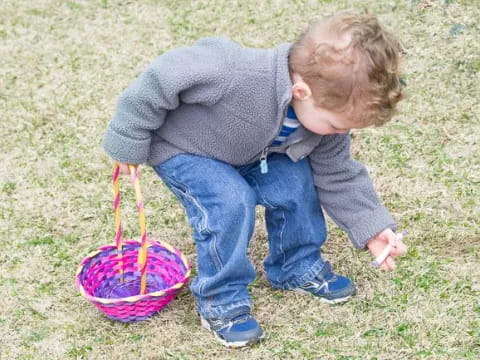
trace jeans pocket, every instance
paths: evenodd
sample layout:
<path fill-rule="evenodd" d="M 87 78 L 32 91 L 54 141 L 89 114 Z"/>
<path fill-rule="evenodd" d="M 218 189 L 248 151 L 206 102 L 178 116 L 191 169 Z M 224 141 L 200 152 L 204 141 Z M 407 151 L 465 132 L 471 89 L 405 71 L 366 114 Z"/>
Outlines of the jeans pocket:
<path fill-rule="evenodd" d="M 198 201 L 190 192 L 188 188 L 171 178 L 170 177 L 162 176 L 163 179 L 168 188 L 173 192 L 185 208 L 189 224 L 194 230 L 196 233 L 204 235 L 211 233 L 208 227 L 208 215 L 205 209 Z"/>

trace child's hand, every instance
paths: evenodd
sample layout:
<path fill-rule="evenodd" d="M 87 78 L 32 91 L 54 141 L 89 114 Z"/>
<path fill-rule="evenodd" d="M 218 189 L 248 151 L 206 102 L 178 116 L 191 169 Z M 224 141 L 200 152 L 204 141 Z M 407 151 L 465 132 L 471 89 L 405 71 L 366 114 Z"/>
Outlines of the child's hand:
<path fill-rule="evenodd" d="M 389 254 L 385 260 L 379 265 L 382 270 L 392 270 L 396 268 L 395 262 L 393 258 L 399 256 L 404 255 L 407 250 L 407 246 L 403 242 L 391 229 L 386 229 L 380 233 L 370 240 L 367 244 L 368 249 L 373 256 L 376 257 L 382 253 L 386 246 L 390 244 L 392 248 Z"/>

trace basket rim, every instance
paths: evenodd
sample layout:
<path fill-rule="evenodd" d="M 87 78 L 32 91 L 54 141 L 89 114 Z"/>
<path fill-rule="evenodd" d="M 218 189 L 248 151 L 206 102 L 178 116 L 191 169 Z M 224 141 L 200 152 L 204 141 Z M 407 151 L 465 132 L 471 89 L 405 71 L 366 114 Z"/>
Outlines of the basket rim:
<path fill-rule="evenodd" d="M 86 260 L 91 258 L 103 251 L 110 248 L 116 248 L 116 246 L 111 244 L 105 245 L 90 253 L 82 260 L 76 271 L 76 279 L 75 284 L 80 293 L 90 301 L 103 304 L 132 303 L 148 298 L 155 297 L 160 297 L 184 286 L 191 274 L 191 266 L 187 259 L 181 251 L 167 243 L 161 241 L 148 239 L 148 243 L 147 248 L 153 245 L 159 245 L 171 252 L 179 255 L 186 269 L 185 276 L 177 283 L 166 289 L 122 298 L 104 298 L 91 295 L 87 293 L 80 281 L 80 275 L 85 265 Z M 135 243 L 141 245 L 141 241 L 136 239 L 124 240 L 124 244 L 130 244 Z"/>

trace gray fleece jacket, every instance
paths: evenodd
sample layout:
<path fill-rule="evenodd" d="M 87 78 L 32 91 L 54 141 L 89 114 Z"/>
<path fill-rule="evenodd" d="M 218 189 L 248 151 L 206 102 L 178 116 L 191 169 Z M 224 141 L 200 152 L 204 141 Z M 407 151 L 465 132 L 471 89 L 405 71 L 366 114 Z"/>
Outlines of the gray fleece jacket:
<path fill-rule="evenodd" d="M 283 44 L 273 49 L 258 49 L 246 48 L 223 38 L 208 38 L 197 41 L 194 45 L 169 51 L 157 58 L 120 96 L 115 113 L 104 136 L 104 148 L 113 159 L 125 163 L 157 165 L 179 153 L 190 153 L 216 159 L 237 166 L 256 161 L 280 131 L 285 114 L 292 97 L 288 63 L 289 44 Z M 291 135 L 286 143 L 274 151 L 287 154 L 294 162 L 308 156 L 320 201 L 325 211 L 349 236 L 355 247 L 364 248 L 368 240 L 386 228 L 395 228 L 394 220 L 380 202 L 365 167 L 350 157 L 350 134 L 340 134 L 321 136 L 302 128 Z"/>

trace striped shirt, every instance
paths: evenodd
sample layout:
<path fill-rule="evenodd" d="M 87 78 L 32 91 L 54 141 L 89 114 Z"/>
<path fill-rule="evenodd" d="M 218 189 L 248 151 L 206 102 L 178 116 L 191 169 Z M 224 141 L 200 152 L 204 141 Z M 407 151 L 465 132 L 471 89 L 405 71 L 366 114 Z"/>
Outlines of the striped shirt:
<path fill-rule="evenodd" d="M 292 106 L 289 104 L 287 111 L 286 117 L 284 119 L 283 124 L 281 130 L 279 134 L 273 141 L 271 145 L 273 147 L 282 145 L 286 141 L 287 137 L 293 133 L 300 125 L 300 122 L 299 122 Z"/>

